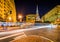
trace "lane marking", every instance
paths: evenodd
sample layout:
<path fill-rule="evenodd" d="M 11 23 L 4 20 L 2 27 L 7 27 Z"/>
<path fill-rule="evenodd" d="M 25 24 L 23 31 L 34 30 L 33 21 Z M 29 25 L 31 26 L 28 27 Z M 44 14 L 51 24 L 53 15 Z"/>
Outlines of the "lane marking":
<path fill-rule="evenodd" d="M 14 40 L 22 38 L 27 37 L 25 33 L 23 31 L 24 35 L 20 35 L 14 38 Z"/>
<path fill-rule="evenodd" d="M 24 35 L 21 35 L 23 36 L 19 36 L 15 38 L 13 39 L 15 40 L 20 39 L 28 36 Z"/>
<path fill-rule="evenodd" d="M 2 40 L 8 38 L 15 36 L 23 35 L 23 31 L 22 33 L 18 33 L 7 36 L 0 38 L 0 40 Z"/>
<path fill-rule="evenodd" d="M 50 41 L 53 42 L 54 42 L 54 41 L 46 37 L 42 36 L 40 36 L 40 37 Z"/>

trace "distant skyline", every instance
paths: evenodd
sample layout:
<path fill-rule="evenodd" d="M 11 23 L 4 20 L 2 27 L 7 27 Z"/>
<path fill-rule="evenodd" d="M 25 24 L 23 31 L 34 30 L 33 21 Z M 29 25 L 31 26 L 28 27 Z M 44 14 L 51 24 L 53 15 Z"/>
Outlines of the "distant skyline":
<path fill-rule="evenodd" d="M 38 4 L 39 11 L 39 15 L 42 16 L 50 10 L 57 5 L 60 5 L 60 0 L 44 0 L 46 1 L 40 0 L 15 0 L 15 4 L 17 13 L 18 14 L 22 13 L 23 15 L 30 14 L 36 14 L 36 7 Z"/>

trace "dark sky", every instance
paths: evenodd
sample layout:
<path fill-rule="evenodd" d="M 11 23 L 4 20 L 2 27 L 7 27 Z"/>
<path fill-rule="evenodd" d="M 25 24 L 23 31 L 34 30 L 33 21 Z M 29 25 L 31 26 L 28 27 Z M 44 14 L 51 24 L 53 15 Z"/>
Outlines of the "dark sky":
<path fill-rule="evenodd" d="M 60 4 L 60 1 L 58 0 L 44 0 L 46 1 L 42 0 L 15 0 L 16 10 L 17 10 L 17 14 L 22 13 L 24 15 L 32 13 L 31 14 L 33 13 L 34 15 L 36 12 L 36 7 L 38 3 L 39 11 L 39 15 L 42 16 L 54 7 L 55 7 L 55 6 Z"/>

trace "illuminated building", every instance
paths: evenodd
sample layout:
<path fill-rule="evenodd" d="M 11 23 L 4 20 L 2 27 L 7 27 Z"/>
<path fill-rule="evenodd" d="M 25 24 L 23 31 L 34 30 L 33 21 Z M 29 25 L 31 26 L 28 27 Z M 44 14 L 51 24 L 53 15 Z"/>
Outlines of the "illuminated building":
<path fill-rule="evenodd" d="M 40 22 L 41 18 L 40 20 L 38 9 L 38 5 L 37 4 L 36 10 L 36 14 L 30 14 L 26 16 L 26 21 L 29 22 L 35 22 L 33 23 L 37 22 Z"/>
<path fill-rule="evenodd" d="M 60 18 L 59 18 L 55 20 L 54 24 L 56 24 L 60 25 Z"/>
<path fill-rule="evenodd" d="M 54 22 L 56 21 L 54 20 L 58 20 L 56 19 L 60 18 L 60 5 L 58 5 L 55 7 L 44 15 L 41 19 L 45 21 Z"/>
<path fill-rule="evenodd" d="M 0 0 L 0 17 L 3 18 L 4 21 L 7 22 L 16 22 L 16 13 L 14 0 Z M 11 17 L 11 21 L 10 19 Z M 9 19 L 9 17 L 10 17 L 10 18 Z"/>
<path fill-rule="evenodd" d="M 4 0 L 0 0 L 0 21 L 2 21 L 4 16 L 4 6 L 3 8 L 4 4 Z"/>
<path fill-rule="evenodd" d="M 26 16 L 26 22 L 35 23 L 36 17 L 37 16 L 33 14 L 29 14 L 27 15 Z"/>

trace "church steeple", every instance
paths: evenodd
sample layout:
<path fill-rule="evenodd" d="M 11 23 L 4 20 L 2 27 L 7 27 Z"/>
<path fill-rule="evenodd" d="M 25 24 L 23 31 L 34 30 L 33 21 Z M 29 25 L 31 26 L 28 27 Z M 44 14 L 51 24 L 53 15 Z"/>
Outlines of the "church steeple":
<path fill-rule="evenodd" d="M 36 11 L 36 21 L 40 21 L 40 18 L 38 9 L 38 5 L 37 4 Z"/>
<path fill-rule="evenodd" d="M 36 10 L 36 14 L 39 14 L 38 10 L 38 6 L 37 4 Z"/>

